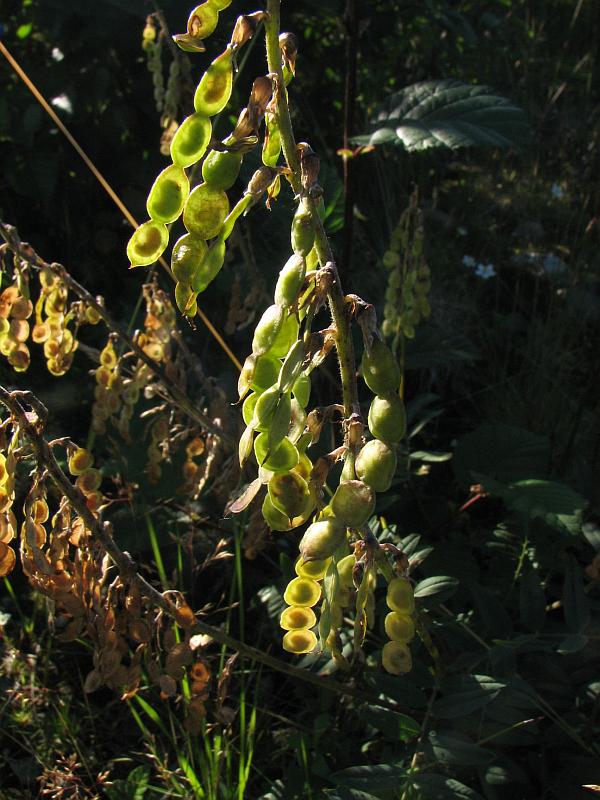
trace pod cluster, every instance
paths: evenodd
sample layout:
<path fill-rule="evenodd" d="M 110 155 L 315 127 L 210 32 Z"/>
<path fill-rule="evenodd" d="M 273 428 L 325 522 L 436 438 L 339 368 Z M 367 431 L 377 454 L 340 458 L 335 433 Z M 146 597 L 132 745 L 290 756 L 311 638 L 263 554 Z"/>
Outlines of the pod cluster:
<path fill-rule="evenodd" d="M 390 641 L 385 644 L 382 651 L 382 663 L 385 669 L 392 674 L 403 674 L 410 671 L 412 667 L 412 658 L 408 643 L 414 638 L 415 632 L 414 612 L 415 608 L 414 592 L 411 584 L 406 578 L 398 576 L 392 579 L 388 585 L 386 600 L 388 606 L 391 610 L 387 615 L 384 623 L 385 631 Z"/>
<path fill-rule="evenodd" d="M 429 317 L 431 312 L 428 297 L 431 286 L 430 269 L 425 260 L 424 251 L 424 233 L 417 202 L 417 195 L 413 194 L 408 208 L 404 211 L 398 224 L 392 234 L 389 248 L 383 255 L 383 265 L 389 271 L 387 288 L 385 295 L 384 318 L 382 325 L 382 332 L 385 337 L 395 339 L 401 336 L 411 339 L 415 337 L 415 328 L 420 321 Z"/>
<path fill-rule="evenodd" d="M 97 511 L 103 501 L 103 496 L 99 489 L 102 481 L 102 477 L 100 471 L 93 467 L 93 455 L 88 449 L 76 447 L 68 451 L 68 459 L 67 463 L 70 474 L 76 478 L 75 484 L 85 496 L 88 508 L 93 512 Z"/>
<path fill-rule="evenodd" d="M 10 574 L 16 563 L 16 554 L 10 543 L 16 536 L 17 530 L 17 521 L 12 507 L 15 499 L 15 476 L 17 460 L 14 454 L 19 445 L 18 429 L 14 430 L 12 436 L 9 436 L 6 421 L 0 425 L 0 440 L 3 452 L 0 452 L 0 578 Z"/>

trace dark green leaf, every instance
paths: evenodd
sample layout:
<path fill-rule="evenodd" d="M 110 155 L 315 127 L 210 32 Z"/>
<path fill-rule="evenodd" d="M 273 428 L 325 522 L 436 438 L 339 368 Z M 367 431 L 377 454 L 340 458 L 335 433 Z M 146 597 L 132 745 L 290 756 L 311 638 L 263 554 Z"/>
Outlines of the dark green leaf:
<path fill-rule="evenodd" d="M 514 147 L 520 149 L 527 147 L 530 141 L 531 131 L 523 110 L 488 87 L 471 85 L 456 80 L 422 81 L 389 96 L 380 108 L 370 126 L 370 133 L 352 140 L 359 144 L 376 145 L 394 143 L 402 146 L 408 151 L 442 147 L 453 149 L 470 146 L 485 147 Z"/>
<path fill-rule="evenodd" d="M 588 637 L 582 634 L 574 633 L 564 638 L 559 644 L 557 648 L 557 652 L 563 654 L 578 652 L 586 646 L 588 642 Z"/>
<path fill-rule="evenodd" d="M 431 731 L 428 737 L 430 750 L 435 758 L 442 763 L 449 764 L 472 765 L 481 765 L 488 764 L 494 757 L 494 753 L 467 740 L 460 739 L 453 735 Z"/>
<path fill-rule="evenodd" d="M 459 581 L 455 578 L 448 576 L 432 576 L 421 581 L 416 585 L 414 593 L 415 598 L 421 598 L 443 594 L 445 598 L 451 596 L 459 585 Z"/>
<path fill-rule="evenodd" d="M 522 571 L 519 588 L 519 596 L 520 618 L 524 625 L 531 630 L 538 631 L 542 629 L 545 619 L 546 598 L 538 574 L 527 560 Z"/>
<path fill-rule="evenodd" d="M 388 764 L 379 764 L 377 765 L 363 765 L 351 767 L 334 773 L 330 778 L 334 783 L 351 788 L 368 791 L 392 790 L 400 788 L 403 780 L 406 776 L 406 769 L 400 765 Z"/>
<path fill-rule="evenodd" d="M 443 719 L 450 719 L 465 716 L 473 711 L 483 707 L 496 698 L 505 685 L 488 676 L 474 675 L 462 678 L 448 679 L 442 686 L 443 696 L 434 703 L 433 710 L 436 717 Z"/>
<path fill-rule="evenodd" d="M 485 626 L 494 637 L 508 637 L 512 631 L 512 623 L 509 615 L 500 601 L 492 591 L 472 581 L 469 586 L 473 599 L 474 605 L 481 617 Z"/>
<path fill-rule="evenodd" d="M 411 776 L 410 782 L 423 796 L 423 800 L 483 800 L 482 796 L 477 792 L 464 784 L 452 778 L 437 774 L 418 773 L 414 776 Z"/>
<path fill-rule="evenodd" d="M 420 728 L 419 724 L 409 716 L 380 707 L 376 706 L 369 706 L 361 711 L 360 715 L 362 720 L 380 731 L 388 738 L 394 741 L 408 741 L 414 738 L 419 734 Z"/>
<path fill-rule="evenodd" d="M 592 521 L 583 523 L 582 528 L 582 532 L 589 544 L 593 547 L 596 552 L 600 552 L 600 526 Z"/>

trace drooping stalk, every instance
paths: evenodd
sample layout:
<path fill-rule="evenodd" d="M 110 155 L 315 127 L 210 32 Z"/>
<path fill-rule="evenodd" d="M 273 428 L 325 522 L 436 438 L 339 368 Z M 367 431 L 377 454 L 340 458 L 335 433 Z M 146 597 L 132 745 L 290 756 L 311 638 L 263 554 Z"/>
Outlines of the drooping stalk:
<path fill-rule="evenodd" d="M 314 199 L 308 194 L 306 201 L 312 217 L 315 233 L 315 243 L 320 265 L 329 269 L 333 279 L 327 296 L 331 315 L 335 328 L 335 339 L 342 386 L 342 394 L 345 418 L 349 419 L 353 415 L 360 415 L 357 388 L 355 359 L 350 329 L 348 307 L 345 300 L 338 272 L 329 241 L 318 213 Z M 265 22 L 267 57 L 269 72 L 276 74 L 280 90 L 276 114 L 281 137 L 283 154 L 291 171 L 290 182 L 294 191 L 298 195 L 302 193 L 300 174 L 300 164 L 291 122 L 288 101 L 284 81 L 279 43 L 280 21 L 280 0 L 268 0 L 267 4 L 268 18 Z"/>

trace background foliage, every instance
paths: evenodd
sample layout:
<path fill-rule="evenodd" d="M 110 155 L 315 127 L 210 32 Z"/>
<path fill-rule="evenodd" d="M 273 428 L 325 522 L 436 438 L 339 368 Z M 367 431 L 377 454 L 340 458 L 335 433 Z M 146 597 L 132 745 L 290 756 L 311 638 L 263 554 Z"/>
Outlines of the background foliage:
<path fill-rule="evenodd" d="M 230 677 L 199 738 L 184 733 L 177 712 L 148 688 L 126 704 L 106 690 L 85 696 L 81 687 L 90 659 L 82 643 L 62 644 L 48 631 L 47 610 L 18 576 L 5 584 L 0 614 L 4 647 L 0 709 L 1 798 L 88 797 L 341 798 L 585 798 L 584 784 L 600 784 L 598 751 L 599 663 L 598 589 L 600 445 L 598 342 L 600 315 L 598 236 L 600 159 L 597 42 L 600 38 L 600 7 L 592 0 L 408 2 L 357 2 L 360 34 L 354 135 L 370 134 L 374 112 L 389 95 L 420 80 L 443 79 L 486 85 L 527 112 L 533 133 L 526 150 L 468 149 L 408 153 L 390 141 L 351 161 L 356 183 L 352 260 L 342 265 L 344 285 L 382 309 L 387 277 L 381 259 L 415 185 L 424 219 L 426 256 L 432 272 L 431 320 L 419 327 L 406 356 L 411 455 L 378 510 L 378 531 L 403 546 L 416 568 L 416 592 L 425 626 L 440 652 L 444 673 L 435 677 L 425 646 L 416 647 L 414 672 L 399 679 L 369 669 L 353 680 L 399 706 L 396 712 L 312 690 L 241 660 L 226 667 L 225 654 L 215 653 L 214 674 Z M 3 40 L 136 216 L 142 218 L 148 187 L 165 161 L 159 150 L 161 126 L 140 41 L 146 14 L 154 8 L 139 0 L 8 0 L 2 10 Z M 128 273 L 124 247 L 129 234 L 122 217 L 5 62 L 0 65 L 0 214 L 47 259 L 63 262 L 91 292 L 104 294 L 114 316 L 135 327 L 140 272 Z M 169 485 L 161 485 L 160 504 L 149 516 L 142 511 L 160 499 L 144 481 L 143 463 L 108 439 L 99 443 L 106 480 L 117 474 L 140 485 L 139 504 L 112 513 L 122 546 L 140 556 L 150 574 L 186 591 L 192 605 L 254 646 L 277 649 L 281 591 L 292 574 L 295 542 L 274 536 L 252 560 L 244 557 L 243 524 L 222 519 L 222 506 L 209 491 L 189 513 Z M 309 141 L 321 157 L 329 232 L 338 251 L 343 248 L 342 148 L 346 40 L 343 2 L 307 0 L 283 6 L 284 25 L 300 37 L 298 73 L 290 91 L 297 139 Z M 248 351 L 253 324 L 269 301 L 272 284 L 285 255 L 293 199 L 284 191 L 271 212 L 261 209 L 250 215 L 225 270 L 203 305 L 239 357 Z M 55 432 L 86 441 L 93 386 L 82 354 L 67 377 L 50 381 L 41 360 L 19 379 L 2 362 L 1 383 L 31 387 L 49 407 Z M 229 402 L 234 399 L 237 374 L 205 330 L 186 330 L 186 339 Z M 262 46 L 255 45 L 240 73 L 231 108 L 240 107 L 254 75 L 264 71 Z M 210 43 L 209 54 L 220 53 L 236 14 L 256 8 L 235 1 Z M 170 29 L 180 30 L 187 10 L 173 0 L 160 4 Z M 232 557 L 203 562 L 223 536 Z M 324 378 L 314 387 L 317 397 L 328 403 L 334 390 Z M 252 298 L 235 321 L 231 309 L 235 294 Z M 194 78 L 208 62 L 200 55 L 191 63 Z M 306 669 L 330 669 L 306 656 Z M 248 157 L 242 176 L 249 177 L 256 164 Z M 370 641 L 376 651 L 383 633 L 376 629 Z M 466 508 L 473 483 L 483 488 Z M 218 130 L 225 135 L 231 122 L 224 114 Z"/>

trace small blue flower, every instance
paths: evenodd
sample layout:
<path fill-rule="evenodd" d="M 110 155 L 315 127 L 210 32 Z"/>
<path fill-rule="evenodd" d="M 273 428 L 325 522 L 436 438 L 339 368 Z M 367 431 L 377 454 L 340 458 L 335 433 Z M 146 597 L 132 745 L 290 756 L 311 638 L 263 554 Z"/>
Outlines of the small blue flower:
<path fill-rule="evenodd" d="M 485 280 L 486 280 L 496 275 L 496 271 L 491 263 L 486 265 L 479 263 L 476 268 L 475 273 L 477 276 Z"/>
<path fill-rule="evenodd" d="M 552 197 L 559 199 L 564 197 L 565 193 L 564 189 L 557 183 L 553 183 L 550 190 Z"/>
<path fill-rule="evenodd" d="M 476 263 L 475 259 L 473 257 L 469 255 L 465 255 L 464 257 L 463 255 L 462 263 L 464 266 L 472 268 L 475 267 Z"/>

